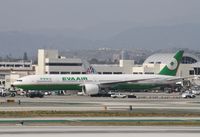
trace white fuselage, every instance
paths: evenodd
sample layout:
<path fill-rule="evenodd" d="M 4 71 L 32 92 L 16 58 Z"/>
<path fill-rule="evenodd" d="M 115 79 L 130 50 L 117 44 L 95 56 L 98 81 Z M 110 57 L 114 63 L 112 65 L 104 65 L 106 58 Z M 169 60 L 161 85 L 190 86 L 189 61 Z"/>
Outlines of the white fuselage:
<path fill-rule="evenodd" d="M 123 83 L 130 83 L 153 84 L 169 84 L 174 81 L 169 80 L 171 81 L 169 82 L 168 80 L 174 78 L 173 76 L 157 75 L 137 74 L 139 75 L 129 74 L 109 75 L 108 75 L 88 74 L 86 75 L 31 75 L 23 77 L 17 80 L 13 85 L 17 87 L 30 86 L 30 87 L 34 85 L 34 86 L 47 85 L 49 86 L 54 85 L 54 86 L 59 85 L 67 85 L 65 86 L 72 85 L 76 85 L 80 86 L 86 84 L 96 84 L 100 86 L 100 87 Z M 58 89 L 60 89 L 59 86 Z"/>

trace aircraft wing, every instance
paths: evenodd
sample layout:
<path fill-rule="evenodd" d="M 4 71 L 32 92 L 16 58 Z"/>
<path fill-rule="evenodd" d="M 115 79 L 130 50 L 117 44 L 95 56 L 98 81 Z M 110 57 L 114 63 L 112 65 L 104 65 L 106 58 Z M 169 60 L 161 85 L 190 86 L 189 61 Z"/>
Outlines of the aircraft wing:
<path fill-rule="evenodd" d="M 107 85 L 119 84 L 126 83 L 135 83 L 142 82 L 150 80 L 155 80 L 158 78 L 149 78 L 147 79 L 141 79 L 131 80 L 117 81 L 103 82 L 99 82 L 99 85 L 105 86 L 104 85 L 106 86 Z"/>
<path fill-rule="evenodd" d="M 194 76 L 190 76 L 186 77 L 174 77 L 166 79 L 166 81 L 176 81 L 181 80 L 194 78 Z"/>
<path fill-rule="evenodd" d="M 113 81 L 114 80 L 108 81 L 103 81 L 93 82 L 89 84 L 96 84 L 102 86 L 108 86 L 117 84 L 128 83 L 135 83 L 142 82 L 150 80 L 154 80 L 158 78 L 149 78 L 147 79 L 141 79 L 131 80 Z M 85 84 L 80 84 L 80 86 L 82 86 L 87 83 L 83 83 Z"/>

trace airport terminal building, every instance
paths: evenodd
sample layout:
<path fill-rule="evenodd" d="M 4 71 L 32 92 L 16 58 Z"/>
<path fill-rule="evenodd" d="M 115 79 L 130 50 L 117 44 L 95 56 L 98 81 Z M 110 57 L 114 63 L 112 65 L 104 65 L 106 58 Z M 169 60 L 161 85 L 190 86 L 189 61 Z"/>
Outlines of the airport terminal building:
<path fill-rule="evenodd" d="M 92 67 L 96 70 L 98 74 L 158 74 L 163 67 L 170 62 L 174 55 L 174 53 L 158 53 L 150 56 L 146 59 L 142 65 L 135 64 L 133 60 L 121 60 L 120 59 L 119 64 L 91 64 Z M 58 51 L 56 50 L 49 50 L 39 49 L 38 52 L 38 65 L 36 68 L 36 74 L 85 74 L 87 70 L 86 65 L 85 67 L 84 61 L 78 58 L 70 58 L 60 57 Z M 193 75 L 200 75 L 200 59 L 196 56 L 192 54 L 188 53 L 184 53 L 184 55 L 178 71 L 177 76 L 185 77 Z"/>

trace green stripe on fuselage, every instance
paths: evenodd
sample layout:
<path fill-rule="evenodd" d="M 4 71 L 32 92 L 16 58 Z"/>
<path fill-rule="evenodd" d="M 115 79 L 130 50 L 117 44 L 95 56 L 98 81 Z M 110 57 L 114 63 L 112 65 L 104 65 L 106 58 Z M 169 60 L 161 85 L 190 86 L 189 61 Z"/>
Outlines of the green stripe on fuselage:
<path fill-rule="evenodd" d="M 81 90 L 81 86 L 80 86 L 77 84 L 69 84 L 71 85 L 67 84 L 69 85 L 63 84 L 42 84 L 38 85 L 21 85 L 15 86 L 24 90 L 49 90 L 47 91 L 56 90 Z"/>
<path fill-rule="evenodd" d="M 37 85 L 21 85 L 15 86 L 24 90 L 49 90 L 47 91 L 56 90 L 80 90 L 82 89 L 80 85 L 78 84 L 41 84 Z M 150 89 L 155 88 L 160 86 L 162 85 L 148 84 L 130 84 L 124 83 L 122 84 L 118 84 L 112 87 L 111 88 L 111 89 L 116 90 L 135 90 Z"/>

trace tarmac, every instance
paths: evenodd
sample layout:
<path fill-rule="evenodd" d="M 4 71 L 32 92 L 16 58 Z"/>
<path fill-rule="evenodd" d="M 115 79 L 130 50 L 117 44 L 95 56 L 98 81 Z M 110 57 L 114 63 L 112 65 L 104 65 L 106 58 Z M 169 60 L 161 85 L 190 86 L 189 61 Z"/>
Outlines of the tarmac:
<path fill-rule="evenodd" d="M 0 111 L 35 111 L 39 110 L 56 111 L 99 111 L 103 110 L 120 111 L 125 111 L 130 109 L 130 107 L 133 109 L 146 109 L 148 110 L 153 109 L 172 110 L 176 111 L 177 110 L 183 110 L 186 112 L 200 112 L 200 95 L 195 98 L 182 99 L 178 93 L 169 94 L 167 93 L 136 93 L 137 97 L 138 98 L 120 98 L 100 97 L 78 96 L 46 96 L 43 98 L 32 98 L 22 97 L 18 96 L 13 98 L 8 97 L 4 98 L 0 97 Z"/>
<path fill-rule="evenodd" d="M 126 126 L 120 127 L 122 126 L 116 126 L 112 127 L 112 126 L 108 127 L 100 126 L 74 126 L 47 126 L 43 127 L 31 126 L 12 126 L 8 127 L 7 126 L 3 127 L 0 127 L 0 136 L 3 137 L 11 137 L 9 136 L 16 137 L 24 137 L 28 136 L 31 137 L 35 136 L 40 137 L 48 136 L 49 137 L 57 136 L 62 137 L 67 136 L 80 137 L 92 137 L 94 136 L 103 137 L 107 136 L 112 137 L 122 137 L 120 136 L 127 137 L 135 137 L 133 136 L 142 137 L 147 137 L 145 136 L 152 137 L 161 137 L 159 136 L 166 137 L 170 136 L 183 137 L 189 137 L 187 136 L 194 137 L 199 137 L 200 131 L 199 127 L 187 127 L 167 126 L 163 127 L 161 126 L 157 127 L 153 126 L 145 126 L 141 127 L 135 126 Z"/>
<path fill-rule="evenodd" d="M 199 136 L 200 132 L 200 128 L 191 126 L 186 127 L 182 126 L 139 126 L 141 127 L 135 126 L 85 126 L 49 126 L 45 125 L 33 126 L 35 122 L 41 123 L 56 122 L 69 122 L 73 121 L 84 122 L 114 122 L 134 122 L 143 121 L 148 122 L 154 121 L 158 122 L 175 121 L 185 121 L 200 122 L 200 117 L 182 117 L 178 116 L 176 117 L 52 117 L 42 117 L 28 118 L 30 117 L 22 118 L 0 118 L 0 136 L 3 137 L 23 137 L 27 136 L 31 137 L 37 135 L 38 137 L 43 136 L 47 136 L 52 137 L 57 135 L 60 137 L 69 136 L 78 137 L 76 136 L 87 137 L 99 136 L 122 137 L 120 136 L 129 137 L 134 137 L 132 136 L 142 137 L 146 136 L 151 137 L 151 136 L 156 137 L 167 137 L 172 135 L 178 137 L 195 137 Z M 153 111 L 169 111 L 173 112 L 177 111 L 183 113 L 200 113 L 200 95 L 192 99 L 184 99 L 180 97 L 179 93 L 167 94 L 169 93 L 136 93 L 137 98 L 119 98 L 99 97 L 77 96 L 46 96 L 43 98 L 30 98 L 19 96 L 12 98 L 8 97 L 4 98 L 0 98 L 0 111 L 35 111 L 39 110 L 58 111 L 106 111 L 130 111 L 130 105 L 133 111 L 141 110 L 145 112 Z M 7 124 L 9 123 L 14 123 L 14 125 Z"/>

